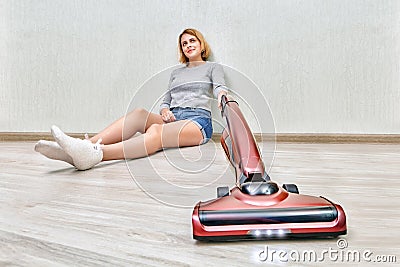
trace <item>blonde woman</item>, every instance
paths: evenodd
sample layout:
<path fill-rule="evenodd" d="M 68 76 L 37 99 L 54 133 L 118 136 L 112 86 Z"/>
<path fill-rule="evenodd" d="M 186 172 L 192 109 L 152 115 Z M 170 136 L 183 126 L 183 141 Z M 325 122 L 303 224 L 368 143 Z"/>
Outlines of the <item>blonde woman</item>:
<path fill-rule="evenodd" d="M 123 117 L 119 119 L 91 138 L 79 139 L 73 138 L 65 134 L 57 126 L 52 126 L 51 131 L 56 142 L 40 140 L 35 146 L 35 150 L 51 159 L 60 160 L 70 163 L 80 170 L 86 170 L 91 168 L 102 161 L 122 159 L 128 158 L 133 159 L 148 156 L 164 148 L 169 148 L 200 145 L 207 142 L 212 136 L 211 101 L 213 96 L 220 102 L 222 95 L 226 95 L 228 90 L 225 86 L 223 68 L 218 64 L 206 61 L 211 52 L 210 48 L 202 34 L 198 30 L 188 28 L 179 35 L 178 42 L 180 61 L 183 65 L 172 72 L 168 88 L 160 108 L 160 114 L 153 113 L 141 108 L 135 109 Z"/>

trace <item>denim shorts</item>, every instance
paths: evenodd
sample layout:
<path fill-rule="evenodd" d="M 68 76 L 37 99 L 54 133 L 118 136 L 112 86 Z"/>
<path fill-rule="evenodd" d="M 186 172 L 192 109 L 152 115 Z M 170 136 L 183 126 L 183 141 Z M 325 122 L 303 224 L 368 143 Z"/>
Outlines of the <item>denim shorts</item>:
<path fill-rule="evenodd" d="M 200 108 L 189 108 L 175 107 L 171 109 L 171 110 L 177 120 L 190 120 L 194 122 L 200 129 L 201 132 L 203 136 L 203 140 L 202 144 L 207 143 L 210 139 L 213 133 L 212 122 L 211 112 L 207 110 Z"/>

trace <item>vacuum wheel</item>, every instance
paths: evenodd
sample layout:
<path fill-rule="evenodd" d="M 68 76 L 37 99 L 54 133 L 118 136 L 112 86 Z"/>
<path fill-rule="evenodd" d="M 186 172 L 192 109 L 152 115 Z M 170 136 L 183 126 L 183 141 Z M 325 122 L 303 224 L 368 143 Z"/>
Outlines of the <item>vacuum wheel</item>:
<path fill-rule="evenodd" d="M 299 192 L 298 187 L 294 184 L 283 184 L 283 190 L 284 188 L 287 192 L 299 194 Z"/>
<path fill-rule="evenodd" d="M 217 196 L 218 198 L 226 196 L 228 196 L 230 192 L 230 190 L 228 186 L 224 186 L 222 187 L 217 187 Z"/>

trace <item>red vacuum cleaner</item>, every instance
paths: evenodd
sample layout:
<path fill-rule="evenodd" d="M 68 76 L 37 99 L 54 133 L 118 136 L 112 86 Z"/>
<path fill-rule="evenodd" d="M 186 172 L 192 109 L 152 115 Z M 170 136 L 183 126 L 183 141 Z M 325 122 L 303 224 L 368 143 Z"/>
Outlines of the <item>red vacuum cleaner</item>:
<path fill-rule="evenodd" d="M 317 197 L 299 194 L 297 186 L 293 184 L 285 184 L 281 187 L 272 181 L 265 170 L 264 164 L 261 159 L 259 149 L 252 133 L 236 101 L 229 100 L 223 95 L 221 115 L 226 118 L 227 125 L 221 136 L 221 143 L 227 157 L 235 169 L 236 177 L 236 186 L 230 190 L 229 187 L 217 187 L 217 199 L 197 203 L 195 207 L 192 216 L 193 238 L 202 241 L 228 241 L 248 239 L 252 240 L 289 238 L 296 237 L 312 237 L 317 238 L 322 237 L 333 238 L 347 233 L 346 216 L 342 207 L 323 197 Z"/>

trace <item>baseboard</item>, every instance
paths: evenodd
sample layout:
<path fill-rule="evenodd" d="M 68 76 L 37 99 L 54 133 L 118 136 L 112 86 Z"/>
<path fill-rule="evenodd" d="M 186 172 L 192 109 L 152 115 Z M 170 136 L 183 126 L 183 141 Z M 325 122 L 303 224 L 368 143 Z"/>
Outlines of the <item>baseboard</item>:
<path fill-rule="evenodd" d="M 400 144 L 400 134 L 277 134 L 277 142 L 302 143 L 335 143 L 339 144 L 354 143 L 365 143 L 388 144 Z"/>
<path fill-rule="evenodd" d="M 42 140 L 54 140 L 53 136 L 49 133 L 31 132 L 0 132 L 0 142 L 28 142 Z M 68 133 L 70 136 L 78 138 L 84 138 L 84 134 L 82 133 Z"/>
<path fill-rule="evenodd" d="M 278 143 L 310 143 L 343 144 L 359 143 L 380 144 L 400 144 L 400 134 L 320 134 L 322 133 L 314 134 L 313 133 L 307 134 L 302 133 L 300 134 L 293 133 L 287 134 L 283 133 L 279 133 L 275 135 L 265 134 L 254 134 L 255 138 L 257 142 L 266 141 L 274 141 L 274 140 Z M 221 134 L 213 134 L 213 141 L 219 141 L 221 137 Z"/>
<path fill-rule="evenodd" d="M 275 135 L 261 134 L 254 134 L 257 142 L 266 141 L 272 141 L 274 140 L 279 143 L 335 143 L 339 144 L 354 143 L 365 143 L 388 144 L 400 144 L 400 134 L 318 134 L 298 134 L 294 133 L 288 134 L 280 133 Z M 26 132 L 0 132 L 0 142 L 26 142 L 37 141 L 41 139 L 46 140 L 54 140 L 50 133 Z M 222 134 L 214 133 L 212 137 L 212 141 L 219 142 Z M 83 138 L 84 134 L 82 133 L 68 133 L 73 137 Z"/>

